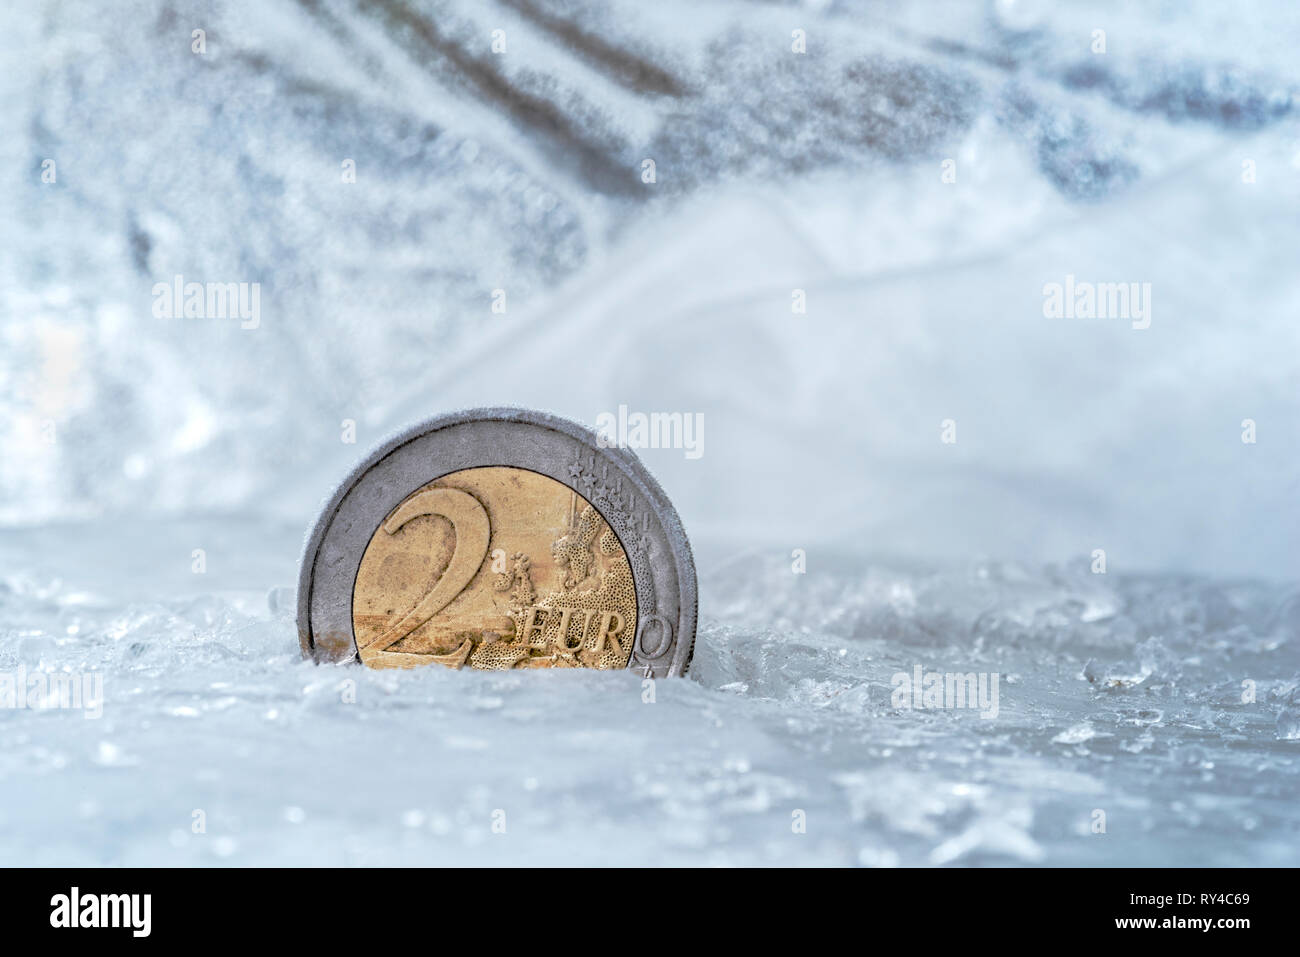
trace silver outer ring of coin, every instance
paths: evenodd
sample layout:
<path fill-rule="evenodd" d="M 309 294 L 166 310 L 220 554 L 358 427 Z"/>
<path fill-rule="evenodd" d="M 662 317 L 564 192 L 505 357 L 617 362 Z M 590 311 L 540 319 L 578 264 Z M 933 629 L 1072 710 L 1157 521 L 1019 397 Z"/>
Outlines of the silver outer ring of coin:
<path fill-rule="evenodd" d="M 601 448 L 594 432 L 574 422 L 542 412 L 510 408 L 487 408 L 453 412 L 423 422 L 382 443 L 347 476 L 325 505 L 305 544 L 297 591 L 299 638 L 303 656 L 320 664 L 359 661 L 352 621 L 352 596 L 363 553 L 382 520 L 413 491 L 446 474 L 470 468 L 495 466 L 523 468 L 543 474 L 578 492 L 597 509 L 616 534 L 631 563 L 638 610 L 638 627 L 628 668 L 647 677 L 683 676 L 693 653 L 697 613 L 697 583 L 692 554 L 680 519 L 662 489 L 631 451 L 617 447 Z"/>

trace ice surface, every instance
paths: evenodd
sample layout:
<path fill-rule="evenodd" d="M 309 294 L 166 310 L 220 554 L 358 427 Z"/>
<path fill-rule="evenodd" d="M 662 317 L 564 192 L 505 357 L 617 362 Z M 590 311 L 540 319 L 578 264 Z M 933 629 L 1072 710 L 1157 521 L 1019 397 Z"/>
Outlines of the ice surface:
<path fill-rule="evenodd" d="M 288 863 L 1300 864 L 1300 707 L 1300 332 L 1296 324 L 1300 9 L 1291 4 L 759 3 L 389 0 L 203 4 L 134 0 L 106 19 L 95 3 L 0 11 L 0 220 L 0 671 L 102 676 L 104 713 L 0 708 L 0 861 L 37 864 Z M 586 422 L 616 408 L 704 413 L 704 456 L 644 451 L 691 533 L 701 574 L 701 629 L 691 677 L 658 685 L 651 705 L 634 675 L 368 672 L 299 662 L 290 593 L 303 532 L 330 486 L 386 432 L 452 407 L 536 406 Z M 261 284 L 261 325 L 153 318 L 151 288 L 174 277 Z M 1152 325 L 1043 318 L 1043 285 L 1065 279 L 1152 283 Z M 894 676 L 923 672 L 999 675 L 998 715 L 897 707 Z M 789 54 L 794 28 L 806 30 L 808 55 Z M 194 28 L 207 29 L 208 53 L 190 52 Z M 356 159 L 357 183 L 340 183 L 343 159 Z M 791 314 L 792 290 L 807 292 L 808 313 Z M 494 289 L 507 291 L 507 314 L 489 311 Z"/>
<path fill-rule="evenodd" d="M 1296 748 L 1299 593 L 1284 587 L 1093 575 L 1085 567 L 1032 569 L 1001 563 L 926 570 L 822 553 L 798 576 L 779 552 L 751 551 L 704 563 L 702 629 L 690 679 L 658 682 L 650 704 L 636 675 L 596 673 L 375 672 L 357 667 L 320 667 L 300 662 L 284 590 L 265 597 L 261 583 L 292 578 L 298 529 L 228 521 L 55 527 L 7 535 L 0 557 L 11 568 L 33 552 L 54 557 L 0 585 L 5 638 L 0 668 L 102 673 L 104 713 L 95 721 L 74 710 L 0 711 L 6 793 L 0 825 L 0 860 L 40 864 L 685 863 L 713 864 L 1299 864 Z M 924 670 L 1000 673 L 999 714 L 896 708 L 893 675 Z M 191 574 L 189 555 L 195 541 L 207 545 L 207 573 Z M 112 560 L 121 551 L 158 562 L 151 571 Z M 1091 831 L 1097 810 L 1105 811 L 1106 833 Z M 791 831 L 796 811 L 806 818 L 806 834 Z M 204 812 L 205 833 L 193 832 L 194 811 Z M 497 811 L 505 811 L 505 834 L 492 831 Z"/>

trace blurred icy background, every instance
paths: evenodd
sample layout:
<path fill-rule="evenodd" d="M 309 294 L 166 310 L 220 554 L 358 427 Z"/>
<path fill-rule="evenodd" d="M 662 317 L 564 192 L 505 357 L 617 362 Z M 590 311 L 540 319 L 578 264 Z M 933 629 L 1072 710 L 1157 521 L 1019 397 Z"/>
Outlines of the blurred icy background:
<path fill-rule="evenodd" d="M 107 696 L 101 721 L 64 711 L 0 711 L 0 863 L 429 863 L 1300 864 L 1300 458 L 1300 60 L 1300 9 L 1291 3 L 763 2 L 548 0 L 134 0 L 113 5 L 55 0 L 0 11 L 0 669 L 99 670 Z M 331 484 L 389 430 L 447 409 L 487 403 L 542 407 L 588 423 L 616 408 L 704 413 L 704 458 L 645 451 L 698 547 L 703 625 L 691 679 L 661 684 L 652 707 L 631 675 L 379 674 L 301 664 L 289 611 L 302 533 Z M 1000 716 L 894 710 L 889 677 L 914 667 L 1002 673 Z M 180 273 L 188 280 L 261 283 L 261 324 L 153 318 L 151 287 Z M 1043 285 L 1065 278 L 1152 284 L 1152 324 L 1043 318 Z M 792 549 L 808 551 L 807 575 L 791 574 Z M 939 442 L 941 420 L 957 421 L 957 444 Z M 1089 573 L 1095 548 L 1107 550 L 1107 575 Z M 507 811 L 507 835 L 490 833 L 492 810 Z M 791 314 L 792 289 L 806 290 L 807 314 Z M 793 809 L 807 812 L 807 834 L 791 834 Z M 807 55 L 791 53 L 792 30 L 806 31 Z M 507 314 L 491 313 L 492 290 L 506 290 Z M 1090 833 L 1095 808 L 1107 812 L 1107 834 Z"/>

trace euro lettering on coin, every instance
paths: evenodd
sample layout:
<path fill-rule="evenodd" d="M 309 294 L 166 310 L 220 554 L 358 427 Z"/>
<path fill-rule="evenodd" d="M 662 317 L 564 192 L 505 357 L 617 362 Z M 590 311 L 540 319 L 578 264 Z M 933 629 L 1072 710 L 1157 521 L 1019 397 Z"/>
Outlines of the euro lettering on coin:
<path fill-rule="evenodd" d="M 585 427 L 547 414 L 515 409 L 484 409 L 437 417 L 397 436 L 368 456 L 345 480 L 326 505 L 306 544 L 298 588 L 298 629 L 303 655 L 321 663 L 357 660 L 372 668 L 408 668 L 429 665 L 487 670 L 563 667 L 630 670 L 656 677 L 684 674 L 693 652 L 697 598 L 693 560 L 680 520 L 659 486 L 629 449 L 603 446 Z"/>

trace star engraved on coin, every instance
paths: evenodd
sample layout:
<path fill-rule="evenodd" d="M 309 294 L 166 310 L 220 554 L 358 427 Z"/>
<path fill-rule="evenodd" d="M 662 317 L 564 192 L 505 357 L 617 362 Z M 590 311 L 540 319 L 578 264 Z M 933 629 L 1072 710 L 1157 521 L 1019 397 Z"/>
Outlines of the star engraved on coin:
<path fill-rule="evenodd" d="M 353 598 L 353 622 L 361 661 L 374 668 L 411 667 L 432 663 L 489 670 L 535 667 L 624 668 L 630 656 L 638 618 L 630 563 L 615 533 L 596 509 L 579 494 L 551 478 L 519 468 L 487 467 L 452 472 L 417 490 L 401 502 L 374 532 L 362 558 Z"/>
<path fill-rule="evenodd" d="M 550 414 L 519 408 L 486 408 L 447 413 L 416 424 L 384 441 L 356 465 L 327 499 L 305 543 L 297 590 L 297 628 L 302 655 L 320 664 L 362 663 L 374 668 L 409 668 L 435 664 L 465 670 L 560 668 L 627 669 L 646 679 L 684 675 L 693 654 L 697 612 L 697 583 L 692 555 L 681 521 L 664 492 L 631 450 L 602 442 L 588 427 Z"/>

